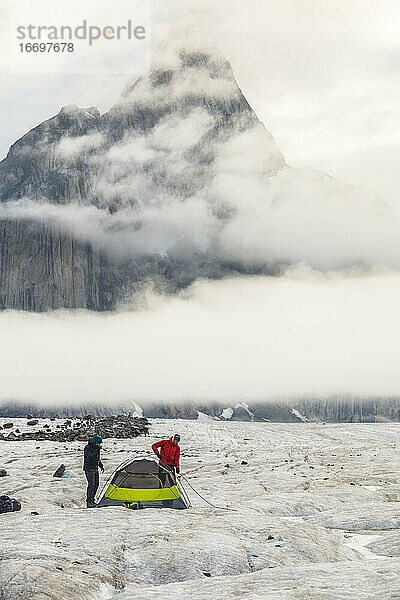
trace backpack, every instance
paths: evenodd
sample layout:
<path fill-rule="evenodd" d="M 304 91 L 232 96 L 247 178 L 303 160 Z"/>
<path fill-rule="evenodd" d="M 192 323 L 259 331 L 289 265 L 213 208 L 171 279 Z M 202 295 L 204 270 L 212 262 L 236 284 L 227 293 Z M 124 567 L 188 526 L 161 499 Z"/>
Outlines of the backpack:
<path fill-rule="evenodd" d="M 0 497 L 0 514 L 10 512 L 16 512 L 21 510 L 21 504 L 15 499 L 5 495 Z"/>

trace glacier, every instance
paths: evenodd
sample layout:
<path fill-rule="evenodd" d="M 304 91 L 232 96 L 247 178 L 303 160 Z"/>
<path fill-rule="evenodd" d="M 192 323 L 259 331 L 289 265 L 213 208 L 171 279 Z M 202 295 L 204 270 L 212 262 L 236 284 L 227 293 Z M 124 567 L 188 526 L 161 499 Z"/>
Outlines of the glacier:
<path fill-rule="evenodd" d="M 120 508 L 85 510 L 84 506 L 85 482 L 81 467 L 83 443 L 0 442 L 0 465 L 10 474 L 0 479 L 0 492 L 18 497 L 22 504 L 22 512 L 0 515 L 2 536 L 0 552 L 0 588 L 3 600 L 35 599 L 70 600 L 112 600 L 188 598 L 199 600 L 211 597 L 219 599 L 330 600 L 391 600 L 400 594 L 400 482 L 397 465 L 399 424 L 367 424 L 275 423 L 169 420 L 153 419 L 150 437 L 123 441 L 109 439 L 104 442 L 103 458 L 106 470 L 102 484 L 125 458 L 152 455 L 151 442 L 178 430 L 181 436 L 183 475 L 199 493 L 217 508 L 208 505 L 183 481 L 194 507 L 186 511 L 151 509 L 132 511 Z M 75 476 L 57 480 L 51 475 L 62 461 Z"/>

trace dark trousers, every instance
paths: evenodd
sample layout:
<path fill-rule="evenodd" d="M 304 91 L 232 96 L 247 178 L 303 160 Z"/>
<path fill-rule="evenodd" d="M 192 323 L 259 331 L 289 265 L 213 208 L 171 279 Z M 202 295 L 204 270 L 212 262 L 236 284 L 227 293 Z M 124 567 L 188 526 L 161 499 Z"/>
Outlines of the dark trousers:
<path fill-rule="evenodd" d="M 88 483 L 87 492 L 87 506 L 93 506 L 95 503 L 95 496 L 99 486 L 99 475 L 98 471 L 85 471 L 85 475 Z"/>
<path fill-rule="evenodd" d="M 166 482 L 168 483 L 166 484 L 174 484 L 175 482 L 175 467 L 172 465 L 167 465 L 163 466 L 159 465 L 159 471 L 158 476 L 161 482 L 161 483 L 160 487 L 164 487 Z"/>
<path fill-rule="evenodd" d="M 166 470 L 165 470 L 159 466 L 159 471 L 158 475 L 160 482 L 160 487 L 164 487 L 167 475 L 167 474 Z"/>

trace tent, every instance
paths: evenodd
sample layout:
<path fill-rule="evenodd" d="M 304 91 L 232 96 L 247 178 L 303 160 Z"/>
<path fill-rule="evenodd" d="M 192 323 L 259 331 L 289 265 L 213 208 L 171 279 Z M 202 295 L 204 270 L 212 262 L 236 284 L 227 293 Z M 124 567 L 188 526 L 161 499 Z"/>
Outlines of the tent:
<path fill-rule="evenodd" d="M 113 474 L 97 507 L 118 506 L 124 506 L 130 508 L 146 507 L 184 509 L 190 507 L 190 503 L 184 491 L 171 472 L 163 469 L 160 476 L 160 468 L 156 461 L 145 459 L 136 459 L 123 463 Z"/>

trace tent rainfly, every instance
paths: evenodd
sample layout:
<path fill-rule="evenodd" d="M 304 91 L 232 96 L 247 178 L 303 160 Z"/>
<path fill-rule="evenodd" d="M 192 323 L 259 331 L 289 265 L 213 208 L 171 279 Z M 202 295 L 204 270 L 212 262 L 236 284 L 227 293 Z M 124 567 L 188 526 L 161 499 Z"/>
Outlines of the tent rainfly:
<path fill-rule="evenodd" d="M 142 459 L 137 459 L 122 464 L 114 473 L 97 507 L 122 506 L 130 508 L 146 507 L 184 509 L 190 507 L 190 503 L 184 491 L 171 473 L 160 468 L 154 460 Z"/>

